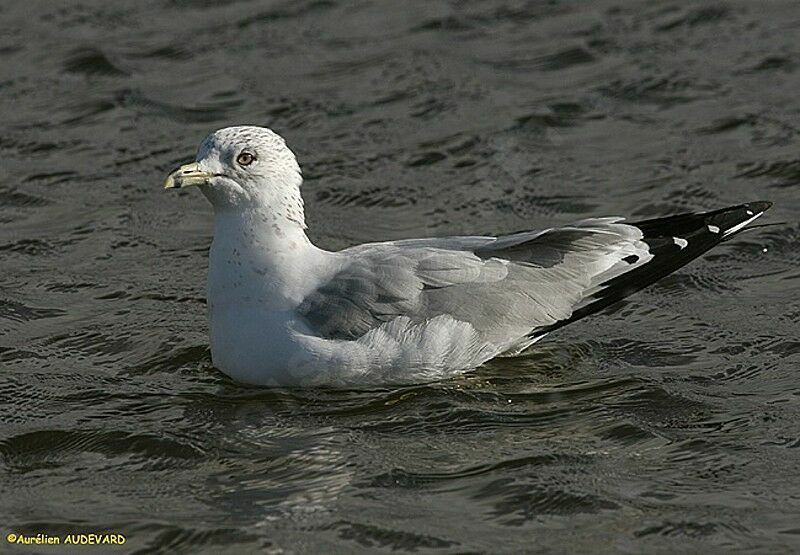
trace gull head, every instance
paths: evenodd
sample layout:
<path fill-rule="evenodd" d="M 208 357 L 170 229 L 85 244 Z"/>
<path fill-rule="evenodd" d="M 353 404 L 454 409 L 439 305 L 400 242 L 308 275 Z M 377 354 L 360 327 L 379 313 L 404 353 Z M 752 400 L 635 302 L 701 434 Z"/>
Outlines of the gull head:
<path fill-rule="evenodd" d="M 217 130 L 206 137 L 200 145 L 195 161 L 181 166 L 168 176 L 164 184 L 164 188 L 182 188 L 197 185 L 217 210 L 262 208 L 277 210 L 292 219 L 299 203 L 300 215 L 302 219 L 302 203 L 300 199 L 299 188 L 302 182 L 301 171 L 294 154 L 286 145 L 284 139 L 268 128 L 253 126 L 235 126 Z"/>

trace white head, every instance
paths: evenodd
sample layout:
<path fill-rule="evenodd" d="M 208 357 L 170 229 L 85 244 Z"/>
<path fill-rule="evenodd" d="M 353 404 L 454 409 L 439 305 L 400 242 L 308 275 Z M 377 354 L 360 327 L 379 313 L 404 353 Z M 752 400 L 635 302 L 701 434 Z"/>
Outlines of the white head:
<path fill-rule="evenodd" d="M 181 188 L 197 184 L 217 211 L 232 210 L 266 212 L 299 224 L 305 228 L 303 205 L 299 189 L 302 182 L 301 171 L 293 153 L 286 145 L 284 139 L 269 129 L 255 126 L 237 126 L 220 129 L 207 136 L 201 143 L 194 163 L 184 165 L 168 176 L 164 188 Z"/>

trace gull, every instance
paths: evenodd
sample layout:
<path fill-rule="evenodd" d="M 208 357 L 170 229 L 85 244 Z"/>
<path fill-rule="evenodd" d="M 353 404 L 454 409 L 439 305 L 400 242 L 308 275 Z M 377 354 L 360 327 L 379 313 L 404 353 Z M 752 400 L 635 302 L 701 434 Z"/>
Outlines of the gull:
<path fill-rule="evenodd" d="M 750 224 L 772 205 L 768 202 L 754 202 L 703 213 L 685 214 L 630 223 L 619 217 L 587 218 L 570 225 L 497 236 L 454 236 L 367 243 L 332 253 L 317 247 L 307 237 L 298 161 L 281 136 L 264 127 L 237 126 L 217 130 L 203 139 L 194 162 L 182 166 L 167 177 L 164 188 L 198 187 L 214 207 L 213 241 L 210 247 L 207 298 L 211 355 L 214 366 L 235 380 L 255 385 L 326 386 L 415 383 L 444 379 L 477 367 L 495 357 L 518 355 L 552 331 L 602 310 L 679 268 Z"/>

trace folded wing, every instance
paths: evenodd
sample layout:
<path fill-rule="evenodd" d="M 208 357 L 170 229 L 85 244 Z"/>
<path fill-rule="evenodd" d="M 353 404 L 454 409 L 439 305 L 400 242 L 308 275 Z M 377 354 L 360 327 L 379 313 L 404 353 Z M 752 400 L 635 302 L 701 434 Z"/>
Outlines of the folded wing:
<path fill-rule="evenodd" d="M 504 350 L 518 350 L 552 330 L 604 308 L 679 268 L 743 227 L 769 207 L 768 203 L 754 203 L 716 211 L 625 224 L 620 218 L 589 219 L 561 228 L 525 232 L 496 237 L 458 237 L 411 240 L 368 244 L 341 251 L 347 262 L 339 272 L 304 300 L 299 311 L 316 335 L 330 339 L 352 340 L 400 316 L 417 324 L 442 315 L 470 324 L 487 344 L 493 344 Z"/>

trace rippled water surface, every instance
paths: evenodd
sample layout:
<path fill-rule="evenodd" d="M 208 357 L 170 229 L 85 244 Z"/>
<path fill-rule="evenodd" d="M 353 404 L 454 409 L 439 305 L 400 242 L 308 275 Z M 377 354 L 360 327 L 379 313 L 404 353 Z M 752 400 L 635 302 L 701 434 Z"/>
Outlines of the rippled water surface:
<path fill-rule="evenodd" d="M 10 0 L 0 3 L 0 530 L 22 533 L 121 532 L 129 538 L 124 549 L 188 553 L 406 551 L 428 552 L 789 551 L 800 549 L 800 249 L 800 6 L 797 2 L 597 1 L 394 2 L 149 0 L 138 2 Z M 236 385 L 212 367 L 208 350 L 204 294 L 211 212 L 197 190 L 168 195 L 159 188 L 166 172 L 190 157 L 207 131 L 237 123 L 267 124 L 286 137 L 306 171 L 304 190 L 312 238 L 327 249 L 386 238 L 511 231 L 607 214 L 645 218 L 766 198 L 776 203 L 763 221 L 784 223 L 743 234 L 616 309 L 559 331 L 526 357 L 494 362 L 459 379 L 430 385 L 353 391 L 260 389 Z"/>

